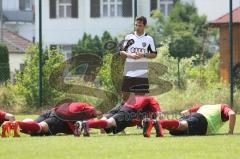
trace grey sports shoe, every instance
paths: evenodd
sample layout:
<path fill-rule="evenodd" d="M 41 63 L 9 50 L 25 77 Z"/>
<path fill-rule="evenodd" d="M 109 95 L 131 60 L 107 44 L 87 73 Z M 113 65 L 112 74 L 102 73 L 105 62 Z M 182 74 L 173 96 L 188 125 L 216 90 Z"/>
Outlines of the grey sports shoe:
<path fill-rule="evenodd" d="M 90 136 L 89 130 L 89 126 L 87 122 L 88 121 L 83 121 L 82 124 L 83 132 L 83 136 L 88 137 Z"/>
<path fill-rule="evenodd" d="M 75 136 L 79 137 L 80 136 L 83 129 L 83 122 L 81 121 L 77 121 L 76 123 L 75 121 L 75 125 L 74 136 Z"/>

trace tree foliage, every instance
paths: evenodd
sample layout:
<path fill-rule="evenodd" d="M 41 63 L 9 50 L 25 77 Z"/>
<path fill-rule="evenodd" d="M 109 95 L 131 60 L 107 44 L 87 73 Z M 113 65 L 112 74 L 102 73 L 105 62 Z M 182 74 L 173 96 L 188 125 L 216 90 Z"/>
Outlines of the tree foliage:
<path fill-rule="evenodd" d="M 188 58 L 197 54 L 200 54 L 202 51 L 202 45 L 204 36 L 207 34 L 207 26 L 206 28 L 207 21 L 206 16 L 199 16 L 197 12 L 197 9 L 192 5 L 187 3 L 183 4 L 179 2 L 175 4 L 173 9 L 170 14 L 166 22 L 164 30 L 164 35 L 165 37 L 170 39 L 169 49 L 170 51 L 171 56 L 178 58 L 184 58 L 184 57 Z"/>
<path fill-rule="evenodd" d="M 39 104 L 37 103 L 38 99 L 38 85 L 39 81 L 38 77 L 38 69 L 39 71 L 38 64 L 39 60 L 38 49 L 37 45 L 32 46 L 26 50 L 25 57 L 25 66 L 23 71 L 17 73 L 16 82 L 18 89 L 23 95 L 25 97 L 27 105 L 31 107 L 35 107 Z M 51 88 L 49 78 L 50 74 L 64 61 L 64 56 L 54 50 L 50 51 L 46 51 L 43 55 L 44 62 L 43 69 L 43 105 L 50 105 L 55 102 L 54 101 L 57 97 L 61 96 L 61 94 L 55 90 Z"/>
<path fill-rule="evenodd" d="M 74 56 L 79 54 L 86 53 L 95 54 L 101 57 L 105 54 L 104 45 L 109 41 L 115 41 L 117 40 L 113 39 L 109 32 L 105 31 L 100 39 L 96 34 L 93 39 L 92 36 L 90 34 L 84 33 L 83 38 L 79 40 L 77 44 L 73 47 L 72 52 Z"/>

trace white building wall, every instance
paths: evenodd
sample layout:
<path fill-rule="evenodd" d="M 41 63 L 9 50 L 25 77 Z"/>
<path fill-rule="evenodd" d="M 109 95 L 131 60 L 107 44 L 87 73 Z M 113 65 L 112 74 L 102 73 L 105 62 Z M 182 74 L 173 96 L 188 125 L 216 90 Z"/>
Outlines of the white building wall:
<path fill-rule="evenodd" d="M 24 54 L 16 53 L 11 53 L 10 52 L 9 57 L 10 70 L 13 74 L 14 72 L 15 74 L 16 70 L 20 70 L 20 64 L 23 64 L 24 62 Z"/>
<path fill-rule="evenodd" d="M 33 41 L 33 39 L 35 35 L 35 24 L 30 23 L 26 23 L 24 24 L 19 24 L 18 27 L 18 34 L 26 39 L 30 41 Z"/>
<path fill-rule="evenodd" d="M 150 20 L 151 22 L 150 17 L 151 13 L 150 8 L 150 1 L 148 0 L 138 0 L 137 3 L 137 7 L 138 11 L 137 12 L 137 16 L 145 16 L 149 22 Z"/>
<path fill-rule="evenodd" d="M 17 33 L 21 36 L 31 41 L 35 35 L 35 25 L 33 21 L 33 23 L 25 22 L 4 22 L 3 27 L 13 32 Z M 12 11 L 19 11 L 19 0 L 3 0 L 3 10 Z"/>
<path fill-rule="evenodd" d="M 42 23 L 43 29 L 42 36 L 43 34 L 43 43 L 44 47 L 54 44 L 61 45 L 61 44 L 68 45 L 75 44 L 80 39 L 81 39 L 84 33 L 85 32 L 92 35 L 92 36 L 96 35 L 101 36 L 103 32 L 107 30 L 112 35 L 116 36 L 124 34 L 133 30 L 134 26 L 134 21 L 133 17 L 126 18 L 124 17 L 108 17 L 90 18 L 90 0 L 79 0 L 79 6 L 78 18 L 58 19 L 60 18 L 52 19 L 49 18 L 49 0 L 43 0 L 42 3 L 42 15 L 43 19 Z M 229 1 L 223 0 L 181 0 L 187 2 L 194 2 L 200 14 L 203 15 L 203 14 L 207 15 L 209 21 L 213 20 L 219 17 L 228 12 L 229 8 Z M 138 0 L 138 15 L 142 15 L 147 17 L 149 25 L 153 22 L 150 16 L 150 0 Z M 38 0 L 35 0 L 36 8 L 36 41 L 38 41 L 38 29 Z M 237 8 L 240 4 L 240 0 L 234 0 L 233 4 L 233 8 Z"/>
<path fill-rule="evenodd" d="M 50 44 L 75 44 L 78 40 L 82 38 L 84 32 L 88 33 L 94 36 L 95 35 L 102 36 L 102 33 L 107 30 L 112 35 L 118 35 L 124 32 L 126 33 L 133 30 L 133 21 L 134 23 L 133 17 L 126 18 L 124 17 L 116 17 L 112 18 L 108 17 L 92 18 L 90 16 L 90 1 L 83 0 L 79 0 L 79 9 L 78 18 L 60 19 L 59 18 L 53 19 L 49 19 L 49 1 L 42 1 L 42 15 L 43 19 L 42 24 L 42 28 L 43 32 L 42 32 L 44 48 Z M 39 28 L 38 23 L 39 25 L 38 16 L 38 5 L 36 5 L 36 33 L 36 39 L 38 42 L 38 32 Z M 36 2 L 35 0 L 35 4 L 37 4 Z"/>
<path fill-rule="evenodd" d="M 3 6 L 3 10 L 19 10 L 19 0 L 3 0 L 2 2 Z"/>

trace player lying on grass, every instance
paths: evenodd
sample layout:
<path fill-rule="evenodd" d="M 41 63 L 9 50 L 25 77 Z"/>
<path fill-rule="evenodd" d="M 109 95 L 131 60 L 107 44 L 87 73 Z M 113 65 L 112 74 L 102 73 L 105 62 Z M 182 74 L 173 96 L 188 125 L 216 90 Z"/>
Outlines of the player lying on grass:
<path fill-rule="evenodd" d="M 11 114 L 0 110 L 0 126 L 6 121 L 15 121 L 15 116 Z"/>
<path fill-rule="evenodd" d="M 181 112 L 182 117 L 178 120 L 158 120 L 158 122 L 154 122 L 158 125 L 158 130 L 160 134 L 163 134 L 162 130 L 165 129 L 169 130 L 170 134 L 173 135 L 205 135 L 214 134 L 218 132 L 218 131 L 224 123 L 224 122 L 229 121 L 229 129 L 228 134 L 233 134 L 234 129 L 236 120 L 236 116 L 234 111 L 226 104 L 217 104 L 215 105 L 209 105 L 195 106 L 189 109 L 185 110 Z M 144 129 L 144 133 L 143 133 L 145 137 L 149 137 L 151 132 L 151 128 L 152 128 L 154 124 L 153 123 L 154 121 L 150 119 L 146 119 L 143 123 Z"/>
<path fill-rule="evenodd" d="M 162 113 L 159 105 L 157 101 L 152 97 L 140 94 L 131 94 L 129 98 L 120 109 L 111 114 L 110 112 L 108 115 L 105 119 L 96 120 L 80 121 L 76 122 L 76 126 L 77 130 L 76 131 L 78 136 L 81 135 L 82 130 L 84 136 L 89 136 L 89 128 L 93 128 L 104 129 L 107 133 L 111 133 L 111 132 L 115 134 L 120 132 L 126 128 L 127 127 L 134 126 L 140 122 L 138 121 L 141 121 L 145 115 L 150 116 L 157 116 Z"/>
<path fill-rule="evenodd" d="M 100 119 L 105 120 L 107 120 L 108 119 L 119 112 L 124 105 L 124 103 L 118 103 L 116 106 L 106 113 L 104 113 L 102 118 Z M 137 124 L 138 128 L 142 128 L 142 121 L 138 119 L 134 119 L 130 125 L 129 124 L 129 128 L 131 126 L 136 126 Z M 115 128 L 113 127 L 109 128 L 107 128 L 101 129 L 101 133 L 105 133 L 110 134 L 108 133 L 113 133 Z M 141 114 L 143 119 L 144 116 L 145 117 L 147 117 L 143 115 L 147 113 L 144 113 L 144 112 L 146 109 L 147 108 L 143 109 L 143 111 L 140 110 L 138 114 Z M 122 129 L 121 134 L 126 134 L 125 130 L 123 130 Z M 145 94 L 141 94 L 139 95 L 143 95 Z"/>
<path fill-rule="evenodd" d="M 55 135 L 59 133 L 70 134 L 74 134 L 75 127 L 74 126 L 75 122 L 79 120 L 87 120 L 95 117 L 101 113 L 101 112 L 95 110 L 95 108 L 91 105 L 87 103 L 75 102 L 65 102 L 67 103 L 60 104 L 57 106 L 40 115 L 35 121 L 30 119 L 28 119 L 21 121 L 9 122 L 11 121 L 3 123 L 3 131 L 5 132 L 8 130 L 4 130 L 4 128 L 8 128 L 11 127 L 14 131 L 14 136 L 19 136 L 17 128 L 19 127 L 21 132 L 34 136 L 51 135 Z"/>

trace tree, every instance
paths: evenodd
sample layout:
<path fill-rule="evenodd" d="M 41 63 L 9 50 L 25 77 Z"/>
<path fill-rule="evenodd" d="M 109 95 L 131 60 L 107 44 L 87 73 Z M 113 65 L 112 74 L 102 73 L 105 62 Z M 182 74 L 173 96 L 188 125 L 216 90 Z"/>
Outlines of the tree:
<path fill-rule="evenodd" d="M 152 13 L 152 17 L 155 21 L 154 25 L 147 25 L 146 30 L 146 32 L 150 34 L 154 39 L 156 47 L 160 47 L 161 45 L 161 43 L 164 39 L 163 35 L 164 31 L 165 20 L 164 16 L 160 10 L 154 10 Z"/>
<path fill-rule="evenodd" d="M 102 36 L 101 40 L 103 44 L 103 45 L 108 41 L 113 40 L 113 39 L 110 34 L 109 32 L 105 31 Z"/>
<path fill-rule="evenodd" d="M 186 4 L 182 4 L 178 2 L 178 3 L 175 4 L 173 9 L 168 18 L 165 25 L 164 34 L 165 37 L 170 39 L 170 53 L 173 57 L 188 58 L 195 55 L 195 54 L 199 54 L 201 53 L 201 49 L 200 49 L 203 38 L 204 35 L 207 34 L 207 30 L 206 26 L 207 24 L 206 17 L 204 16 L 200 16 L 197 14 L 197 10 L 194 6 L 187 3 Z M 181 47 L 181 51 L 179 51 L 179 47 Z M 179 44 L 172 44 L 176 42 Z"/>
<path fill-rule="evenodd" d="M 101 57 L 103 57 L 104 52 L 104 45 L 109 41 L 113 41 L 113 39 L 110 34 L 109 32 L 105 31 L 100 39 L 96 34 L 93 39 L 90 34 L 84 33 L 83 38 L 79 40 L 77 44 L 73 47 L 72 52 L 74 56 L 79 54 L 86 53 L 95 54 Z"/>
<path fill-rule="evenodd" d="M 180 80 L 181 82 L 180 75 L 180 62 L 182 58 L 187 58 L 191 57 L 196 54 L 197 54 L 200 49 L 200 45 L 198 39 L 189 32 L 179 32 L 177 35 L 172 38 L 170 43 L 169 46 L 169 51 L 171 55 L 172 56 L 176 58 L 177 58 L 178 78 L 178 87 L 181 88 L 181 87 Z"/>
<path fill-rule="evenodd" d="M 0 44 L 0 83 L 6 82 L 6 81 L 10 79 L 10 73 L 9 58 L 9 53 L 7 48 L 6 45 Z"/>
<path fill-rule="evenodd" d="M 97 53 L 95 52 L 94 51 L 92 41 L 93 41 L 91 36 L 89 33 L 89 35 L 85 33 L 84 34 L 82 39 L 78 41 L 77 46 L 76 44 L 73 48 L 73 55 L 81 54 L 82 53 Z"/>
<path fill-rule="evenodd" d="M 18 72 L 16 78 L 16 83 L 18 87 L 18 89 L 25 98 L 28 106 L 32 107 L 32 108 L 38 105 L 37 103 L 38 99 L 38 63 L 39 59 L 38 52 L 38 47 L 37 45 L 33 45 L 26 50 L 25 55 L 25 66 L 23 71 L 22 72 Z M 63 54 L 57 53 L 55 49 L 50 51 L 45 51 L 47 52 L 43 54 L 44 63 L 43 68 L 43 105 L 51 105 L 60 99 L 58 98 L 64 95 L 61 93 L 53 89 L 50 85 L 49 77 L 54 70 L 59 67 L 59 65 L 64 61 L 64 57 Z"/>
<path fill-rule="evenodd" d="M 187 3 L 183 4 L 179 2 L 177 2 L 174 6 L 174 7 L 167 20 L 165 24 L 164 35 L 164 36 L 170 40 L 169 45 L 169 49 L 170 55 L 178 59 L 177 61 L 178 69 L 178 85 L 180 88 L 180 62 L 182 58 L 188 58 L 193 56 L 197 54 L 201 54 L 202 52 L 202 44 L 204 43 L 204 39 L 207 33 L 207 25 L 206 17 L 204 16 L 200 16 L 197 14 L 197 10 L 194 6 Z"/>
<path fill-rule="evenodd" d="M 92 47 L 93 51 L 93 52 L 102 57 L 103 55 L 102 43 L 98 36 L 95 36 L 92 41 L 92 43 L 93 49 Z"/>

